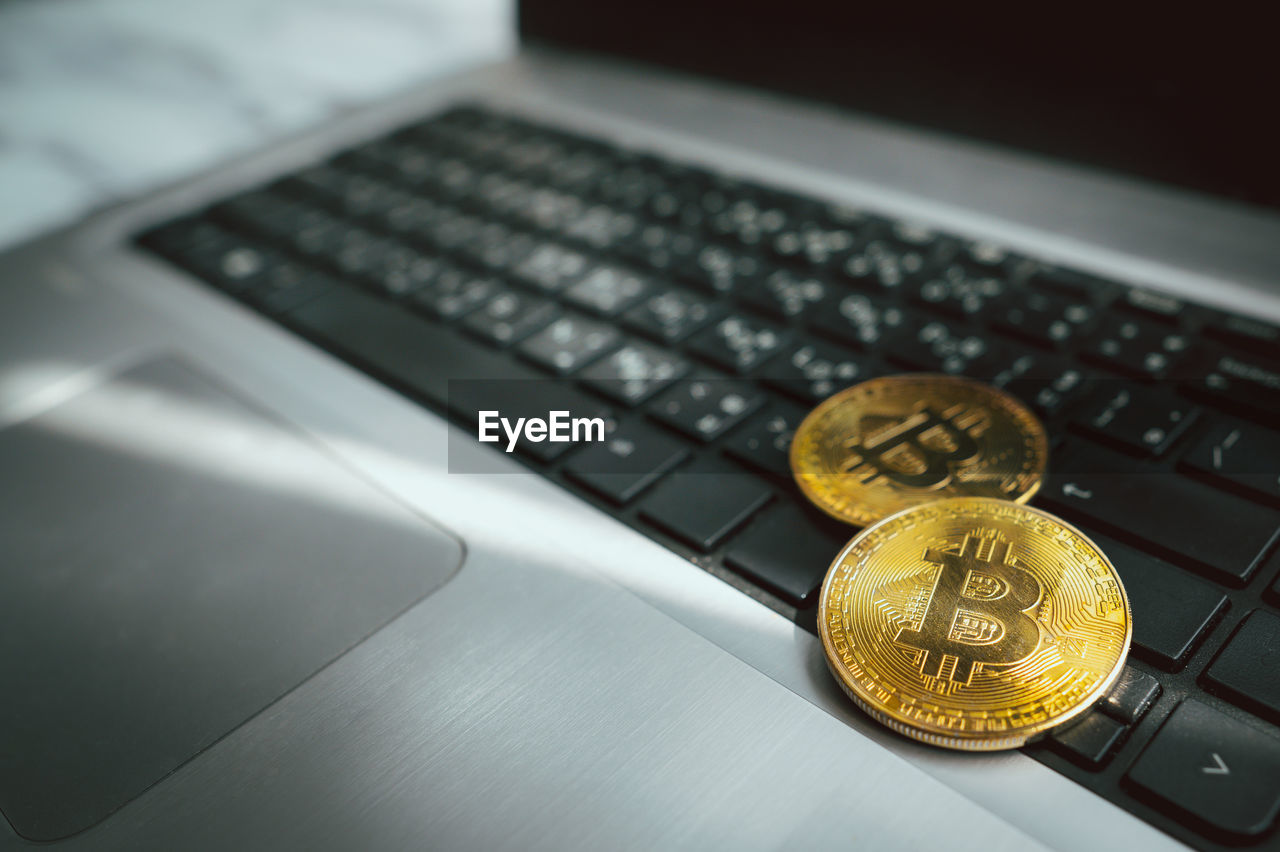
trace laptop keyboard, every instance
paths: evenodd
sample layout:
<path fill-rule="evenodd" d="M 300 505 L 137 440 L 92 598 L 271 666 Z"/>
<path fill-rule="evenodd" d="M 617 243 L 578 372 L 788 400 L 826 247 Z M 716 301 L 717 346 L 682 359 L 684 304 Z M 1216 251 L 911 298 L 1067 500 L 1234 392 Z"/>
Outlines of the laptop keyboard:
<path fill-rule="evenodd" d="M 869 211 L 821 201 L 470 106 L 451 110 L 140 235 L 139 244 L 472 431 L 480 409 L 497 408 L 505 417 L 561 409 L 608 418 L 608 440 L 593 444 L 519 443 L 522 463 L 814 632 L 817 590 L 830 560 L 854 531 L 813 511 L 791 481 L 786 447 L 807 409 L 836 390 L 874 375 L 916 370 L 965 375 L 1004 388 L 1029 404 L 1045 422 L 1053 445 L 1052 474 L 1035 501 L 1093 535 L 1115 562 L 1132 600 L 1135 628 L 1132 655 L 1115 690 L 1081 722 L 1024 752 L 1194 847 L 1274 843 L 1280 800 L 1280 570 L 1280 328 L 1066 269 Z"/>

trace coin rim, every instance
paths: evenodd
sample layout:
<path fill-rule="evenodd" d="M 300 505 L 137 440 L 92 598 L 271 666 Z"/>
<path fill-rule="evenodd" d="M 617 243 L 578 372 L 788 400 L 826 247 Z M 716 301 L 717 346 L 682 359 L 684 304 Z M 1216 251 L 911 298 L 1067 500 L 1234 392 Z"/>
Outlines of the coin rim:
<path fill-rule="evenodd" d="M 1022 495 L 1007 501 L 1025 505 L 1040 491 L 1048 470 L 1049 448 L 1047 433 L 1042 420 L 1018 398 L 1003 390 L 973 379 L 941 373 L 896 373 L 890 375 L 878 376 L 848 387 L 824 399 L 804 417 L 794 432 L 788 454 L 788 460 L 793 479 L 810 503 L 829 516 L 847 524 L 864 527 L 878 522 L 890 516 L 878 516 L 870 513 L 858 515 L 841 513 L 833 506 L 808 482 L 808 478 L 819 474 L 801 473 L 796 456 L 798 452 L 795 437 L 803 432 L 810 421 L 839 403 L 837 401 L 868 385 L 903 379 L 918 380 L 938 380 L 977 387 L 1021 410 L 1039 426 L 1036 436 L 1041 461 L 1036 481 Z M 963 494 L 926 501 L 931 502 L 947 499 L 965 499 Z M 1001 499 L 987 497 L 975 499 Z"/>
<path fill-rule="evenodd" d="M 1077 527 L 1045 510 L 1013 501 L 986 497 L 952 497 L 910 507 L 895 513 L 865 528 L 849 540 L 832 561 L 824 578 L 817 608 L 818 629 L 828 668 L 844 691 L 861 710 L 896 732 L 915 740 L 956 750 L 989 751 L 1012 749 L 1034 741 L 1067 724 L 1096 705 L 1117 680 L 1128 659 L 1133 633 L 1133 619 L 1131 605 L 1120 574 L 1103 549 Z M 910 513 L 945 504 L 959 502 L 1015 506 L 1059 524 L 1080 537 L 1098 554 L 1109 568 L 1120 592 L 1126 610 L 1126 631 L 1120 656 L 1110 675 L 1094 689 L 1086 700 L 1062 715 L 1011 734 L 1006 733 L 993 737 L 976 734 L 966 735 L 919 726 L 897 719 L 859 693 L 857 687 L 840 667 L 833 646 L 829 627 L 825 618 L 836 568 L 851 550 L 878 528 Z"/>

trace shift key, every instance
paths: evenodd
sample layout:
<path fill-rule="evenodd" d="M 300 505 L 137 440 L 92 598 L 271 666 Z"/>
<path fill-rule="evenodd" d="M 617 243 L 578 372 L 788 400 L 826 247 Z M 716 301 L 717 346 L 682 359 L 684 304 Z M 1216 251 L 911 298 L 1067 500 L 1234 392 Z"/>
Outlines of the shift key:
<path fill-rule="evenodd" d="M 1152 471 L 1123 456 L 1093 446 L 1079 446 L 1062 467 L 1063 472 L 1050 478 L 1042 499 L 1052 509 L 1070 517 L 1080 517 L 1119 539 L 1133 542 L 1176 563 L 1180 563 L 1225 584 L 1240 587 L 1249 579 L 1280 527 L 1280 512 L 1220 491 L 1174 473 Z"/>

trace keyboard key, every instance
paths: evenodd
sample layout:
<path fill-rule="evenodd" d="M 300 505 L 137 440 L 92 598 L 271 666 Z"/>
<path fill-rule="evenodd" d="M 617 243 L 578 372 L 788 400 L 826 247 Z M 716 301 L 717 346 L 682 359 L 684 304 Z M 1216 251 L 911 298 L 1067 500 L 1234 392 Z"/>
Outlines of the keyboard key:
<path fill-rule="evenodd" d="M 620 425 L 603 443 L 586 446 L 563 466 L 567 476 L 608 500 L 621 505 L 632 501 L 687 458 L 689 453 L 678 441 L 643 423 L 635 422 Z"/>
<path fill-rule="evenodd" d="M 926 252 L 934 237 L 928 234 L 923 242 L 917 245 L 894 239 L 874 239 L 853 248 L 844 258 L 838 269 L 844 279 L 861 287 L 882 291 L 893 291 L 925 274 L 929 265 Z"/>
<path fill-rule="evenodd" d="M 924 280 L 915 290 L 913 301 L 925 307 L 958 317 L 980 316 L 1009 293 L 1010 285 L 999 277 L 977 274 L 965 264 L 957 263 L 950 265 Z"/>
<path fill-rule="evenodd" d="M 1270 831 L 1280 810 L 1280 738 L 1232 718 L 1196 700 L 1188 699 L 1178 706 L 1129 772 L 1129 779 L 1147 793 L 1174 806 L 1184 820 L 1199 828 L 1207 828 L 1237 839 L 1256 838 Z"/>
<path fill-rule="evenodd" d="M 1127 736 L 1128 728 L 1121 722 L 1100 712 L 1093 711 L 1088 713 L 1079 721 L 1051 733 L 1050 740 L 1055 750 L 1087 769 L 1094 770 L 1101 769 Z"/>
<path fill-rule="evenodd" d="M 1123 583 L 1132 608 L 1134 628 L 1133 642 L 1138 655 L 1167 670 L 1180 669 L 1228 609 L 1229 603 L 1224 593 L 1209 583 L 1156 557 L 1106 537 L 1095 534 L 1091 536 L 1116 567 Z"/>
<path fill-rule="evenodd" d="M 535 247 L 510 273 L 515 280 L 548 292 L 557 292 L 563 290 L 575 282 L 588 270 L 589 262 L 586 255 L 560 245 L 547 242 Z"/>
<path fill-rule="evenodd" d="M 240 293 L 243 298 L 268 313 L 284 313 L 301 306 L 342 285 L 327 275 L 291 262 L 282 262 L 267 269 L 263 275 L 259 276 Z"/>
<path fill-rule="evenodd" d="M 636 341 L 628 343 L 585 369 L 579 377 L 587 386 L 625 405 L 634 406 L 643 403 L 660 390 L 685 374 L 690 368 L 689 362 L 672 352 L 644 343 Z"/>
<path fill-rule="evenodd" d="M 1274 538 L 1280 521 L 1280 513 L 1175 474 L 1150 472 L 1126 458 L 1100 448 L 1080 446 L 1069 453 L 1045 486 L 1043 501 L 1054 511 L 1082 518 L 1122 540 L 1141 542 L 1142 546 L 1177 563 L 1188 565 L 1220 582 L 1241 587 L 1256 568 Z"/>
<path fill-rule="evenodd" d="M 1183 459 L 1183 466 L 1215 484 L 1273 504 L 1280 504 L 1280 433 L 1241 421 L 1223 419 L 1216 422 L 1196 443 Z"/>
<path fill-rule="evenodd" d="M 821 280 L 786 269 L 775 269 L 761 280 L 757 280 L 741 289 L 740 295 L 743 302 L 779 318 L 788 318 L 801 316 L 827 298 L 828 288 Z"/>
<path fill-rule="evenodd" d="M 741 314 L 732 314 L 689 340 L 689 350 L 726 369 L 740 373 L 747 373 L 779 353 L 790 337 L 789 333 L 765 322 L 753 319 Z"/>
<path fill-rule="evenodd" d="M 791 503 L 769 508 L 731 544 L 725 555 L 725 561 L 730 567 L 797 607 L 814 602 L 829 565 L 856 531 L 849 527 Z"/>
<path fill-rule="evenodd" d="M 1091 362 L 1137 378 L 1151 379 L 1164 377 L 1186 356 L 1191 345 L 1188 337 L 1165 326 L 1136 319 L 1112 318 L 1105 319 L 1098 330 L 1089 336 L 1082 351 L 1082 357 Z"/>
<path fill-rule="evenodd" d="M 1104 442 L 1129 452 L 1152 457 L 1159 457 L 1167 452 L 1195 420 L 1198 410 L 1194 405 L 1157 390 L 1134 386 L 1120 386 L 1110 381 L 1078 413 L 1072 422 L 1076 428 Z"/>
<path fill-rule="evenodd" d="M 717 293 L 731 293 L 742 290 L 761 277 L 765 271 L 764 267 L 753 254 L 735 250 L 716 244 L 701 247 L 681 270 L 682 277 L 704 288 Z"/>
<path fill-rule="evenodd" d="M 815 404 L 838 391 L 871 377 L 872 373 L 868 359 L 836 345 L 822 342 L 808 343 L 792 343 L 785 348 L 781 356 L 770 360 L 761 373 L 762 380 L 769 385 L 809 403 Z"/>
<path fill-rule="evenodd" d="M 726 453 L 743 463 L 787 481 L 793 481 L 789 459 L 790 444 L 796 429 L 807 413 L 804 409 L 788 404 L 778 404 L 763 414 L 755 417 L 728 439 L 725 448 Z"/>
<path fill-rule="evenodd" d="M 1232 702 L 1273 722 L 1280 722 L 1280 616 L 1262 609 L 1250 613 L 1208 669 L 1205 678 L 1210 687 Z"/>
<path fill-rule="evenodd" d="M 812 313 L 812 322 L 817 329 L 838 339 L 865 349 L 874 349 L 887 337 L 905 326 L 908 320 L 907 315 L 901 308 L 894 306 L 885 299 L 847 291 L 843 293 L 833 293 L 827 302 Z"/>
<path fill-rule="evenodd" d="M 450 379 L 473 379 L 542 380 L 543 376 L 502 354 L 407 312 L 395 304 L 353 289 L 339 287 L 289 313 L 286 318 L 289 324 L 396 387 L 439 404 L 448 404 Z"/>
<path fill-rule="evenodd" d="M 1249 318 L 1229 315 L 1215 315 L 1206 320 L 1204 327 L 1205 334 L 1228 344 L 1273 360 L 1280 360 L 1280 327 Z"/>
<path fill-rule="evenodd" d="M 1053 349 L 1061 349 L 1077 341 L 1092 326 L 1096 313 L 1092 305 L 1086 300 L 1067 297 L 1050 292 L 1039 292 L 1032 290 L 1012 293 L 994 307 L 990 322 L 1000 331 L 1037 346 Z"/>
<path fill-rule="evenodd" d="M 496 278 L 478 274 L 453 266 L 446 266 L 424 287 L 415 291 L 409 298 L 413 306 L 439 319 L 452 320 L 460 318 L 483 305 L 502 289 Z"/>
<path fill-rule="evenodd" d="M 765 401 L 763 394 L 750 383 L 732 380 L 707 372 L 701 372 L 691 378 L 679 381 L 649 405 L 648 410 L 658 420 L 700 441 L 709 442 L 719 437 L 758 409 Z"/>
<path fill-rule="evenodd" d="M 1210 356 L 1187 383 L 1188 392 L 1211 405 L 1258 420 L 1267 425 L 1280 424 L 1280 364 L 1250 355 L 1218 354 Z"/>
<path fill-rule="evenodd" d="M 1181 300 L 1165 294 L 1140 288 L 1128 288 L 1121 293 L 1118 304 L 1129 311 L 1162 321 L 1176 323 L 1186 305 Z"/>
<path fill-rule="evenodd" d="M 1044 266 L 1035 270 L 1027 280 L 1028 286 L 1034 289 L 1046 288 L 1078 300 L 1088 302 L 1100 298 L 1108 301 L 1114 294 L 1116 285 L 1092 275 L 1074 270 Z"/>
<path fill-rule="evenodd" d="M 650 297 L 624 314 L 622 322 L 630 328 L 666 343 L 676 343 L 683 340 L 696 331 L 719 319 L 725 312 L 723 307 L 707 298 L 689 291 L 672 289 Z"/>
<path fill-rule="evenodd" d="M 519 352 L 531 361 L 562 376 L 571 374 L 615 347 L 621 339 L 620 333 L 614 328 L 601 322 L 577 315 L 565 315 L 555 320 L 549 325 L 525 340 L 518 348 Z"/>
<path fill-rule="evenodd" d="M 640 502 L 641 517 L 700 551 L 707 552 L 713 549 L 771 499 L 772 491 L 758 480 L 743 474 L 725 463 L 708 460 L 670 475 Z"/>
<path fill-rule="evenodd" d="M 499 293 L 480 309 L 467 316 L 463 322 L 463 327 L 483 339 L 500 346 L 508 346 L 522 339 L 550 322 L 558 312 L 553 303 L 543 299 L 511 290 Z"/>
<path fill-rule="evenodd" d="M 1042 416 L 1051 417 L 1073 406 L 1084 397 L 1091 383 L 1090 373 L 1063 358 L 1034 354 L 1013 350 L 983 365 L 988 375 L 988 381 L 994 386 L 1005 390 L 1021 400 Z"/>
<path fill-rule="evenodd" d="M 1098 709 L 1128 726 L 1136 724 L 1158 699 L 1162 691 L 1162 687 L 1156 678 L 1131 666 L 1125 666 L 1118 680 L 1099 703 Z"/>
<path fill-rule="evenodd" d="M 991 370 L 984 369 L 984 364 L 999 362 L 1002 356 L 998 345 L 978 334 L 961 332 L 939 320 L 926 323 L 913 333 L 895 336 L 888 345 L 888 357 L 910 368 L 927 371 L 982 378 Z"/>
<path fill-rule="evenodd" d="M 563 297 L 567 302 L 601 316 L 612 317 L 629 307 L 649 293 L 653 286 L 649 279 L 623 267 L 611 264 L 602 264 L 595 267 L 564 292 Z"/>

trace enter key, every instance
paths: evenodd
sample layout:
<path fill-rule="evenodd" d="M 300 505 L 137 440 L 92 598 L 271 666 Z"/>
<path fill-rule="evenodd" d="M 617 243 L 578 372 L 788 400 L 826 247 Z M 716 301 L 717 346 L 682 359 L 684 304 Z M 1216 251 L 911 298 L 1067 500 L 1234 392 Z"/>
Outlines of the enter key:
<path fill-rule="evenodd" d="M 1233 586 L 1242 586 L 1254 571 L 1280 529 L 1280 512 L 1214 488 L 1177 473 L 1153 470 L 1129 458 L 1096 446 L 1079 446 L 1066 457 L 1061 472 L 1051 477 L 1042 495 L 1045 505 L 1070 518 L 1084 518 L 1087 526 L 1094 527 L 1205 574 L 1218 581 Z"/>

